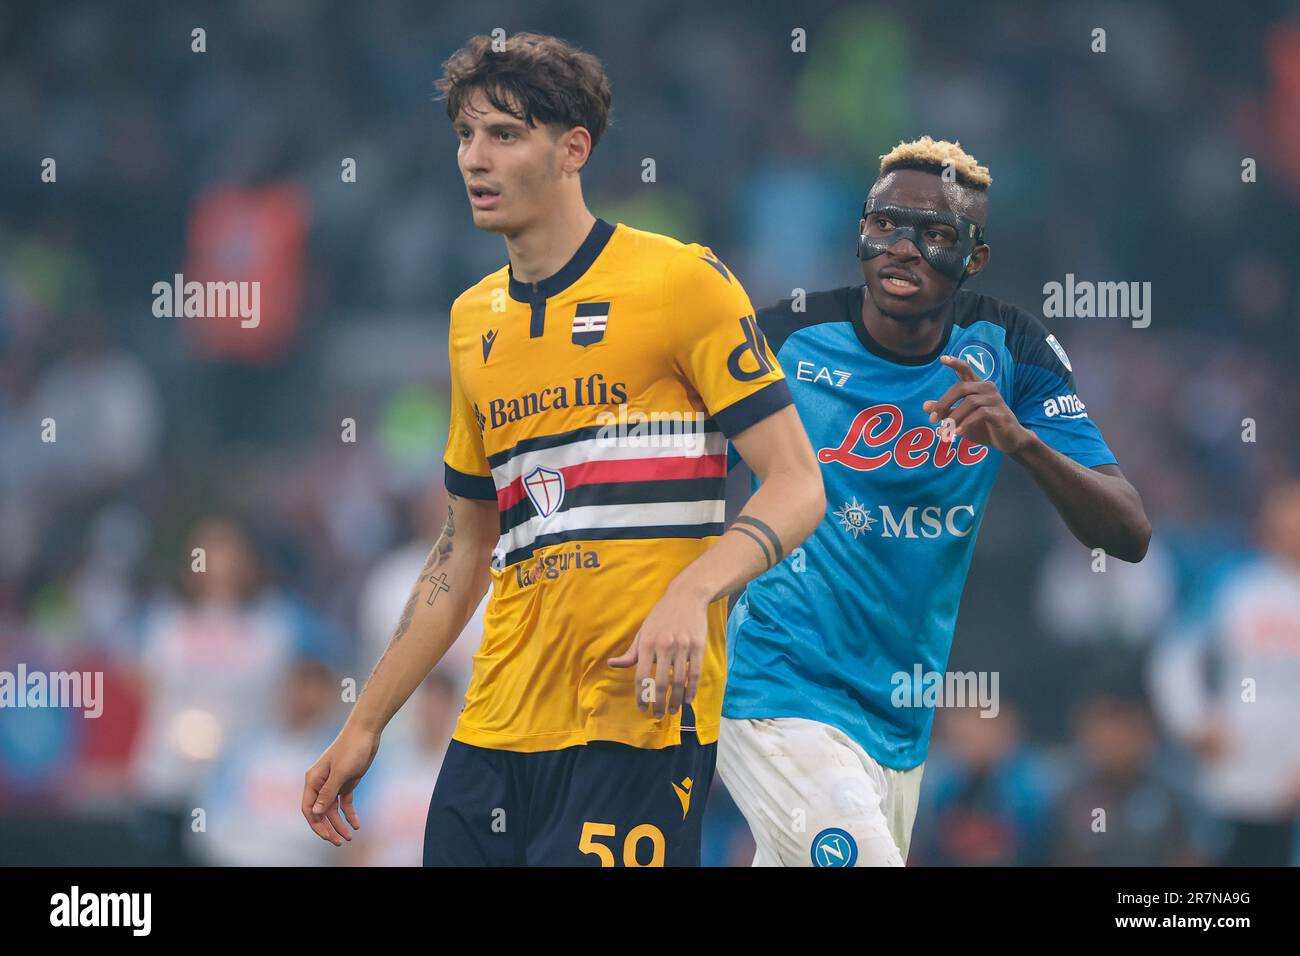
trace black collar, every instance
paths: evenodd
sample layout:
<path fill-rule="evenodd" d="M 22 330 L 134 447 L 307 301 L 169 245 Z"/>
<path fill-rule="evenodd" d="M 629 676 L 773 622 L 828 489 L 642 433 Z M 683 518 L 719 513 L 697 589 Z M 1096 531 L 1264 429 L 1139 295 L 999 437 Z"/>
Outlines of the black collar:
<path fill-rule="evenodd" d="M 513 271 L 509 265 L 509 295 L 514 300 L 527 303 L 545 299 L 560 293 L 583 276 L 603 250 L 615 230 L 615 226 L 597 217 L 588 235 L 569 261 L 558 271 L 547 279 L 535 283 L 523 282 L 514 278 Z"/>
<path fill-rule="evenodd" d="M 844 288 L 843 301 L 849 322 L 862 345 L 871 353 L 896 364 L 916 366 L 929 364 L 939 357 L 947 347 L 954 322 L 956 309 L 955 297 L 948 302 L 945 326 L 938 345 L 931 352 L 921 355 L 907 355 L 895 352 L 882 345 L 871 336 L 863 319 L 862 308 L 867 286 L 863 284 Z"/>

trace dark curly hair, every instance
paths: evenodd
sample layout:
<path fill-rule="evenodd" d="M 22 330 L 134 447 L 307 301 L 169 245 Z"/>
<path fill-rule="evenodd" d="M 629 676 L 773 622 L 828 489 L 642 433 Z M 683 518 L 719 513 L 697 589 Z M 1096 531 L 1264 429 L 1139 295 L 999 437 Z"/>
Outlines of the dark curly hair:
<path fill-rule="evenodd" d="M 493 108 L 509 114 L 534 127 L 540 124 L 557 124 L 567 130 L 580 126 L 590 132 L 593 150 L 608 125 L 613 99 L 603 66 L 598 58 L 555 37 L 520 31 L 499 44 L 502 49 L 493 49 L 494 38 L 484 35 L 474 36 L 443 64 L 444 75 L 435 82 L 436 98 L 446 100 L 448 117 L 454 121 L 476 91 L 482 91 Z"/>

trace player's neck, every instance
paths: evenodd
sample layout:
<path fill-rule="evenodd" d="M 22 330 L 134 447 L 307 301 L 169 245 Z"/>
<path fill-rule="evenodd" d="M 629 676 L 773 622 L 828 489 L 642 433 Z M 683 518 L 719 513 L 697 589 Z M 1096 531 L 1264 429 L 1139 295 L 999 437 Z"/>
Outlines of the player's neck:
<path fill-rule="evenodd" d="M 556 273 L 572 258 L 589 234 L 596 220 L 579 197 L 577 202 L 564 204 L 559 210 L 548 214 L 517 234 L 505 237 L 512 275 L 517 281 L 529 283 L 543 281 Z"/>
<path fill-rule="evenodd" d="M 904 356 L 923 356 L 935 351 L 941 343 L 954 307 L 953 300 L 949 299 L 930 312 L 904 319 L 895 319 L 881 312 L 864 287 L 862 299 L 861 316 L 866 330 L 874 341 L 891 352 Z"/>

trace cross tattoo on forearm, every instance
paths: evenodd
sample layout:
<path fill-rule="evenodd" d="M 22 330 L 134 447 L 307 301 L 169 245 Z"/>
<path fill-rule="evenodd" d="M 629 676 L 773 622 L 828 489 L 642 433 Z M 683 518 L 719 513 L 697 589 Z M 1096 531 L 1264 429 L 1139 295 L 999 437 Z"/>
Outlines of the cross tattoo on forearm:
<path fill-rule="evenodd" d="M 441 571 L 436 579 L 431 572 L 424 577 L 435 586 L 431 591 L 426 601 L 427 605 L 432 606 L 440 593 L 451 590 L 447 580 L 447 576 L 445 571 Z"/>

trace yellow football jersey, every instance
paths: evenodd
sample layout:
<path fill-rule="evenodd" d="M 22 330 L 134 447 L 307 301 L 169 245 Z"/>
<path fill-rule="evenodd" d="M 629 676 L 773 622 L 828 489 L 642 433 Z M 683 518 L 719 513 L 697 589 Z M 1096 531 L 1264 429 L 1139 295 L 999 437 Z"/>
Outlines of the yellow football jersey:
<path fill-rule="evenodd" d="M 467 744 L 514 751 L 549 751 L 601 739 L 654 749 L 680 743 L 680 729 L 694 729 L 703 744 L 717 739 L 725 677 L 725 597 L 708 607 L 708 648 L 694 707 L 660 719 L 638 709 L 634 669 L 612 668 L 606 661 L 627 651 L 644 619 L 675 576 L 707 548 L 724 529 L 726 439 L 792 402 L 788 385 L 757 324 L 749 298 L 735 276 L 707 248 L 598 219 L 584 243 L 559 273 L 540 283 L 522 283 L 503 267 L 458 297 L 451 310 L 449 349 L 452 389 L 451 425 L 445 457 L 447 490 L 456 495 L 497 502 L 501 537 L 492 558 L 492 590 L 466 702 L 453 737 Z"/>

